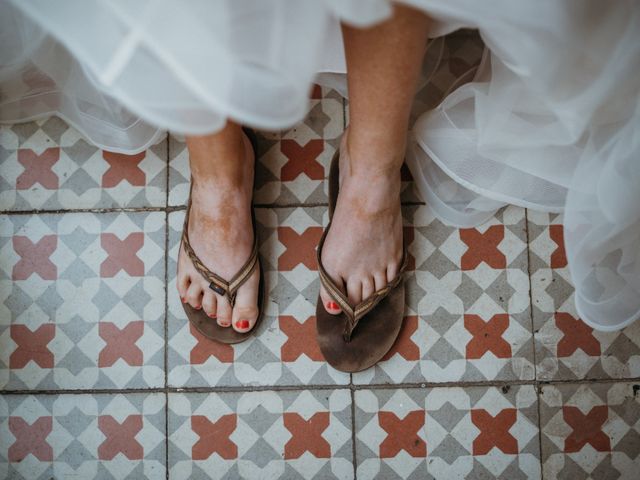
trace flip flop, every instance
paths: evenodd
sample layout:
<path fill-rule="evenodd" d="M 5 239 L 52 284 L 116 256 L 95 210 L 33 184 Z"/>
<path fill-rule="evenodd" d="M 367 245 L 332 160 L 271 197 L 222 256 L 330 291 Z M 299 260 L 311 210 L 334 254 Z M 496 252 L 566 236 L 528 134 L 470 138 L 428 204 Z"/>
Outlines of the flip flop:
<path fill-rule="evenodd" d="M 254 244 L 248 259 L 231 280 L 227 280 L 208 269 L 195 253 L 189 241 L 188 228 L 189 215 L 191 207 L 191 188 L 183 226 L 182 245 L 197 271 L 209 282 L 209 287 L 218 294 L 226 297 L 232 308 L 235 304 L 237 291 L 249 278 L 259 264 L 258 241 L 254 208 L 252 205 L 252 221 L 254 236 Z M 224 344 L 235 344 L 246 340 L 255 332 L 262 318 L 265 285 L 262 269 L 260 269 L 258 304 L 259 311 L 257 320 L 251 330 L 241 333 L 236 331 L 231 327 L 221 327 L 215 320 L 210 318 L 202 309 L 196 309 L 187 303 L 183 303 L 184 310 L 190 323 L 204 336 L 209 339 Z M 256 138 L 252 131 L 244 130 L 251 142 L 255 158 L 256 146 Z"/>
<path fill-rule="evenodd" d="M 406 244 L 403 243 L 403 256 L 398 275 L 384 287 L 377 291 L 354 307 L 350 305 L 346 296 L 330 277 L 322 265 L 321 257 L 325 239 L 331 225 L 331 220 L 337 201 L 339 189 L 339 150 L 332 159 L 329 177 L 329 224 L 322 234 L 317 250 L 317 259 L 321 283 L 329 295 L 341 308 L 342 312 L 337 315 L 328 314 L 319 295 L 316 308 L 317 340 L 321 351 L 328 363 L 338 370 L 346 372 L 356 372 L 364 370 L 376 364 L 390 350 L 397 338 L 402 326 L 405 302 L 405 290 L 403 280 L 403 274 L 407 266 L 407 257 Z"/>

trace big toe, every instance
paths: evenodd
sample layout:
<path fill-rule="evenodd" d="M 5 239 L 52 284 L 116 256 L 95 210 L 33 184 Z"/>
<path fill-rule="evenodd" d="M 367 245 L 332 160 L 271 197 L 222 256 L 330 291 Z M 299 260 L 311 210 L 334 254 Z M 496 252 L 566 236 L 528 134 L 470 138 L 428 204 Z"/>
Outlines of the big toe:
<path fill-rule="evenodd" d="M 240 333 L 245 333 L 251 330 L 254 326 L 258 318 L 259 312 L 258 304 L 259 290 L 259 272 L 256 270 L 246 283 L 242 285 L 238 291 L 235 304 L 233 310 L 232 323 L 233 329 Z"/>
<path fill-rule="evenodd" d="M 323 286 L 322 286 L 320 290 L 320 297 L 323 305 L 327 313 L 334 315 L 339 315 L 342 311 L 340 307 L 336 301 L 331 297 Z"/>

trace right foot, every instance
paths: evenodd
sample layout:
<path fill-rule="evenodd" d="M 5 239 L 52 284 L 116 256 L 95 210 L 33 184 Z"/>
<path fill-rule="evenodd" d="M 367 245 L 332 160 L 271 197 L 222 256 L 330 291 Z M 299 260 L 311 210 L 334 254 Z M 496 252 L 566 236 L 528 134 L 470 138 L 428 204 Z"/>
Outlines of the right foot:
<path fill-rule="evenodd" d="M 237 177 L 241 181 L 234 181 L 217 176 L 210 178 L 194 177 L 191 198 L 192 203 L 188 225 L 188 235 L 193 250 L 207 268 L 226 280 L 230 280 L 246 262 L 253 249 L 254 235 L 251 216 L 254 167 L 254 153 L 247 137 L 243 134 L 244 141 L 236 158 L 231 159 L 242 171 Z M 260 273 L 258 265 L 246 281 L 238 290 L 235 305 L 233 309 L 225 296 L 218 294 L 209 287 L 209 283 L 196 269 L 181 244 L 178 260 L 177 287 L 181 300 L 196 309 L 203 309 L 208 316 L 222 327 L 228 327 L 245 334 L 254 326 L 258 316 L 258 298 Z M 191 158 L 192 162 L 199 160 Z"/>

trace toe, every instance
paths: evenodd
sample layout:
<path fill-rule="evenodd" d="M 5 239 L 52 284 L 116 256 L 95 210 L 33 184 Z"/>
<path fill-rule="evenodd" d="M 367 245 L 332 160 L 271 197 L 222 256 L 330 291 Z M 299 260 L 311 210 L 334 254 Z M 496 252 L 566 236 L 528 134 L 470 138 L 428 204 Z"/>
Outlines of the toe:
<path fill-rule="evenodd" d="M 180 297 L 184 304 L 186 301 L 186 297 L 188 289 L 190 285 L 191 281 L 188 271 L 184 263 L 183 258 L 184 253 L 181 245 L 180 249 L 176 275 L 176 286 Z"/>
<path fill-rule="evenodd" d="M 216 297 L 214 293 L 211 289 L 207 289 L 203 294 L 202 303 L 202 307 L 205 312 L 210 318 L 215 319 L 217 318 L 217 309 L 216 311 L 217 302 Z"/>
<path fill-rule="evenodd" d="M 349 301 L 353 307 L 358 304 L 362 301 L 362 282 L 360 278 L 354 277 L 356 278 L 349 278 L 347 282 L 347 293 Z"/>
<path fill-rule="evenodd" d="M 190 284 L 190 278 L 187 274 L 181 275 L 179 272 L 176 279 L 176 285 L 179 296 L 183 303 L 187 302 L 186 301 L 187 292 L 189 288 Z"/>
<path fill-rule="evenodd" d="M 325 309 L 329 314 L 336 315 L 340 314 L 342 310 L 336 301 L 331 297 L 329 295 L 323 286 L 321 286 L 320 293 L 320 298 Z"/>
<path fill-rule="evenodd" d="M 361 297 L 363 300 L 369 298 L 375 291 L 375 285 L 374 278 L 372 277 L 364 277 L 362 280 L 362 292 Z"/>
<path fill-rule="evenodd" d="M 396 262 L 391 262 L 387 267 L 386 275 L 387 277 L 387 282 L 391 282 L 395 279 L 398 274 L 399 270 L 399 264 Z"/>
<path fill-rule="evenodd" d="M 387 281 L 387 273 L 384 271 L 377 271 L 379 272 L 375 272 L 373 276 L 374 280 L 374 287 L 376 291 L 380 290 L 386 286 L 388 282 Z"/>
<path fill-rule="evenodd" d="M 235 305 L 233 309 L 232 320 L 232 325 L 235 330 L 241 333 L 245 333 L 251 330 L 255 324 L 259 313 L 258 308 L 259 278 L 259 272 L 257 269 L 242 287 L 238 291 Z"/>
<path fill-rule="evenodd" d="M 240 307 L 236 305 L 234 308 L 233 313 L 234 317 L 232 323 L 234 329 L 240 333 L 245 333 L 251 330 L 255 324 L 258 314 L 258 310 L 256 306 L 246 307 Z"/>
<path fill-rule="evenodd" d="M 228 301 L 225 297 L 218 296 L 216 300 L 217 300 L 217 321 L 220 326 L 226 327 L 231 325 L 232 311 L 231 307 Z"/>
<path fill-rule="evenodd" d="M 196 282 L 192 282 L 187 290 L 185 297 L 186 300 L 193 308 L 198 309 L 202 308 L 202 295 L 203 293 L 201 288 Z"/>

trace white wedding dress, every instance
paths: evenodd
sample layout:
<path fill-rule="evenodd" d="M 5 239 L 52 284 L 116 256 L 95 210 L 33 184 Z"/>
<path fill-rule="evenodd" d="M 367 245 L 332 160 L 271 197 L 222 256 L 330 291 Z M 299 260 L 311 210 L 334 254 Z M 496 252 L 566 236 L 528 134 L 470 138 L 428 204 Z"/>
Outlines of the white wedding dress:
<path fill-rule="evenodd" d="M 412 0 L 404 2 L 427 11 L 436 21 L 432 37 L 463 27 L 477 28 L 489 50 L 473 80 L 449 94 L 435 110 L 423 113 L 415 124 L 407 159 L 421 194 L 442 222 L 465 227 L 477 225 L 506 203 L 552 212 L 563 212 L 567 256 L 574 285 L 577 311 L 585 322 L 602 331 L 622 328 L 640 317 L 640 2 L 636 0 L 520 0 Z M 392 6 L 387 0 L 192 0 L 188 2 L 105 0 L 3 0 L 0 4 L 0 121 L 14 123 L 52 114 L 59 115 L 99 147 L 126 153 L 137 152 L 160 140 L 169 130 L 185 134 L 204 134 L 220 128 L 228 117 L 258 128 L 281 129 L 300 121 L 306 112 L 310 83 L 330 80 L 333 87 L 345 71 L 339 21 L 365 27 L 389 16 Z"/>

